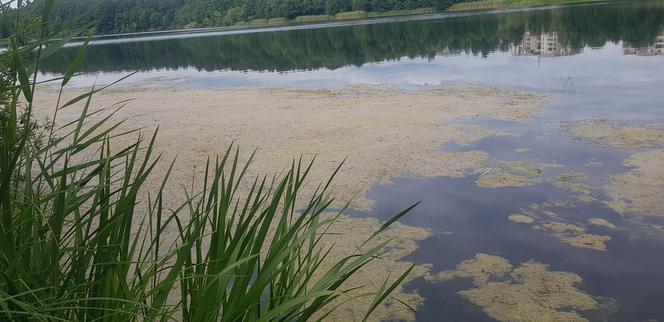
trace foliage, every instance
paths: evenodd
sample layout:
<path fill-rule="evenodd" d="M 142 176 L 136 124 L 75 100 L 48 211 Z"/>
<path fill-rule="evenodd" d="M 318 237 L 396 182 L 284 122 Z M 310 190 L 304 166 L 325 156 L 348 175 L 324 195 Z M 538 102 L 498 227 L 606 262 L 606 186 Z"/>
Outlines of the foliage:
<path fill-rule="evenodd" d="M 524 7 L 548 5 L 553 2 L 550 0 L 482 0 L 478 1 L 466 2 L 456 4 L 449 8 L 450 11 L 481 10 L 503 8 L 519 8 Z M 605 2 L 608 0 L 556 0 L 555 3 L 560 4 L 588 3 L 593 2 Z"/>
<path fill-rule="evenodd" d="M 36 34 L 12 33 L 8 40 L 10 47 L 0 54 L 0 97 L 2 112 L 0 122 L 0 320 L 37 321 L 204 321 L 273 320 L 304 321 L 314 318 L 323 318 L 340 303 L 361 296 L 373 297 L 373 303 L 366 313 L 367 317 L 408 274 L 409 270 L 395 278 L 388 278 L 379 290 L 372 292 L 343 284 L 357 271 L 376 258 L 391 241 L 373 240 L 393 222 L 389 221 L 358 250 L 341 259 L 327 259 L 331 247 L 325 245 L 326 229 L 342 215 L 345 208 L 330 215 L 329 181 L 310 196 L 301 196 L 301 189 L 313 163 L 294 162 L 284 175 L 246 179 L 249 162 L 241 164 L 238 151 L 230 148 L 224 156 L 208 163 L 201 189 L 184 191 L 181 206 L 171 210 L 164 206 L 164 193 L 173 165 L 160 179 L 161 185 L 151 190 L 147 183 L 161 157 L 154 155 L 156 133 L 147 141 L 140 134 L 132 144 L 117 145 L 118 137 L 138 134 L 134 131 L 117 132 L 121 123 L 110 123 L 116 110 L 91 110 L 93 95 L 104 88 L 95 89 L 70 101 L 58 104 L 55 111 L 67 108 L 78 102 L 85 103 L 79 119 L 56 129 L 45 129 L 48 140 L 34 140 L 38 128 L 31 117 L 36 86 L 36 72 L 41 59 L 55 53 L 67 38 L 48 32 L 48 10 L 44 10 Z M 60 82 L 61 90 L 74 75 L 85 57 L 87 41 L 79 50 L 63 77 L 49 82 Z M 164 238 L 169 231 L 176 232 L 174 240 Z M 328 267 L 320 264 L 327 260 L 334 262 Z M 395 216 L 394 221 L 404 215 L 406 211 Z"/>
<path fill-rule="evenodd" d="M 298 16 L 331 15 L 346 11 L 363 10 L 369 12 L 378 12 L 432 8 L 443 9 L 454 3 L 463 0 L 85 0 L 59 0 L 54 9 L 52 20 L 55 27 L 77 27 L 89 25 L 95 26 L 99 34 L 137 32 L 142 31 L 175 29 L 193 27 L 229 26 L 239 22 L 259 19 L 282 18 L 293 19 Z M 33 16 L 38 16 L 46 0 L 37 0 L 25 9 Z M 0 31 L 5 32 L 5 21 L 0 20 Z"/>
<path fill-rule="evenodd" d="M 439 54 L 456 54 L 467 53 L 485 56 L 495 51 L 507 51 L 511 44 L 520 44 L 526 31 L 534 35 L 541 33 L 556 33 L 561 44 L 575 50 L 590 46 L 603 46 L 607 41 L 616 42 L 623 41 L 632 46 L 649 46 L 664 29 L 664 2 L 659 1 L 647 6 L 642 2 L 618 4 L 607 6 L 589 6 L 461 17 L 436 20 L 402 22 L 398 24 L 369 24 L 330 28 L 295 30 L 285 32 L 249 33 L 220 36 L 179 38 L 148 42 L 138 41 L 103 44 L 99 43 L 89 48 L 90 56 L 80 67 L 83 72 L 112 72 L 136 70 L 148 65 L 158 69 L 194 68 L 207 71 L 222 70 L 288 71 L 323 68 L 334 69 L 346 66 L 412 57 L 434 58 Z M 66 48 L 45 60 L 40 70 L 52 74 L 62 74 L 76 55 L 78 48 Z M 322 20 L 328 16 L 316 16 Z"/>

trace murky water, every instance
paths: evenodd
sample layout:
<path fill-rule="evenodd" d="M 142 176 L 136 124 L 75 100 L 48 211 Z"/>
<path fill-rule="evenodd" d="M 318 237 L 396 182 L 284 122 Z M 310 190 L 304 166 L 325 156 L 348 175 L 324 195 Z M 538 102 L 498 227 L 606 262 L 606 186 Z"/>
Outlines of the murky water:
<path fill-rule="evenodd" d="M 544 206 L 570 222 L 582 223 L 591 218 L 606 218 L 621 229 L 613 230 L 589 225 L 587 233 L 610 236 L 606 252 L 573 247 L 528 225 L 507 221 L 508 214 L 520 213 L 532 205 L 570 198 L 571 193 L 552 184 L 553 177 L 576 169 L 588 175 L 587 183 L 597 188 L 606 184 L 611 175 L 629 170 L 623 163 L 635 150 L 593 146 L 572 138 L 562 127 L 562 122 L 593 119 L 610 119 L 637 125 L 646 122 L 664 125 L 664 1 L 636 1 L 624 3 L 551 8 L 504 13 L 429 16 L 424 19 L 385 19 L 371 22 L 277 28 L 242 33 L 222 30 L 202 34 L 156 35 L 127 41 L 123 38 L 101 41 L 89 49 L 89 59 L 81 69 L 87 74 L 74 80 L 81 86 L 90 82 L 107 83 L 126 73 L 144 69 L 129 81 L 159 86 L 222 88 L 254 86 L 339 87 L 355 84 L 386 84 L 409 88 L 457 84 L 476 84 L 525 89 L 551 96 L 550 104 L 529 123 L 478 120 L 466 121 L 489 129 L 519 134 L 486 138 L 464 147 L 448 144 L 440 149 L 455 151 L 485 150 L 493 161 L 528 161 L 565 166 L 543 171 L 543 183 L 534 186 L 481 189 L 475 184 L 479 173 L 460 178 L 395 178 L 391 184 L 376 187 L 368 196 L 377 202 L 374 211 L 352 215 L 385 218 L 412 202 L 422 200 L 421 206 L 403 220 L 406 224 L 431 228 L 434 232 L 408 260 L 433 264 L 433 272 L 453 269 L 458 263 L 482 252 L 504 257 L 515 265 L 532 259 L 550 265 L 551 269 L 576 273 L 583 278 L 581 290 L 594 296 L 614 299 L 618 309 L 579 312 L 589 320 L 642 321 L 664 319 L 664 238 L 640 237 L 634 224 L 604 205 L 608 198 L 601 189 L 592 193 L 596 200 L 569 207 Z M 473 286 L 466 279 L 432 284 L 422 279 L 409 284 L 427 299 L 418 310 L 419 321 L 476 321 L 491 320 L 481 309 L 455 293 Z M 50 59 L 42 68 L 44 78 L 60 73 L 77 52 L 71 48 Z M 647 223 L 662 224 L 662 220 L 650 218 Z"/>

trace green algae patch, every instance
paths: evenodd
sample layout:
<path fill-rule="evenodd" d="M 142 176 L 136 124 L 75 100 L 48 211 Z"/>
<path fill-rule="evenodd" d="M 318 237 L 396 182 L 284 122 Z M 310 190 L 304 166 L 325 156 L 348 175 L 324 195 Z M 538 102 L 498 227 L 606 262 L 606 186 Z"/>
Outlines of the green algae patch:
<path fill-rule="evenodd" d="M 585 228 L 572 224 L 567 223 L 555 222 L 549 222 L 551 223 L 546 223 L 540 226 L 545 229 L 549 231 L 557 234 L 570 233 L 582 233 L 586 231 Z"/>
<path fill-rule="evenodd" d="M 587 180 L 588 176 L 584 173 L 579 171 L 572 171 L 574 172 L 570 172 L 560 175 L 554 179 L 554 183 L 557 182 L 564 183 L 568 182 L 581 181 Z"/>
<path fill-rule="evenodd" d="M 581 234 L 581 235 L 565 237 L 560 237 L 561 241 L 562 241 L 574 247 L 580 248 L 584 248 L 599 251 L 606 251 L 607 249 L 606 242 L 611 240 L 611 237 L 609 236 L 590 234 Z"/>
<path fill-rule="evenodd" d="M 612 229 L 616 229 L 616 226 L 607 220 L 606 219 L 596 218 L 592 218 L 587 221 L 589 225 L 590 225 L 607 228 Z"/>
<path fill-rule="evenodd" d="M 651 150 L 653 151 L 640 152 L 632 155 L 629 159 L 624 162 L 625 165 L 632 168 L 630 171 L 612 176 L 610 182 L 602 188 L 612 200 L 607 203 L 609 207 L 619 213 L 623 214 L 627 213 L 649 217 L 664 217 L 664 178 L 664 150 Z"/>
<path fill-rule="evenodd" d="M 481 307 L 486 314 L 499 321 L 588 321 L 577 312 L 600 309 L 600 302 L 590 295 L 585 293 L 578 288 L 582 283 L 582 278 L 578 275 L 573 273 L 556 271 L 550 271 L 547 265 L 532 261 L 526 262 L 515 268 L 505 259 L 501 257 L 479 253 L 474 259 L 466 260 L 457 265 L 456 270 L 442 272 L 437 275 L 444 277 L 430 280 L 436 282 L 441 282 L 456 278 L 468 278 L 473 280 L 474 288 L 461 291 L 458 294 L 472 303 Z"/>
<path fill-rule="evenodd" d="M 503 278 L 513 270 L 513 266 L 504 258 L 482 253 L 477 253 L 474 259 L 466 260 L 457 265 L 456 270 L 444 271 L 434 275 L 427 276 L 427 280 L 431 282 L 440 282 L 447 281 L 458 278 L 465 278 L 472 279 L 475 285 L 483 285 L 489 282 L 492 277 L 496 277 Z"/>
<path fill-rule="evenodd" d="M 563 129 L 565 130 L 576 139 L 596 146 L 623 149 L 653 148 L 664 145 L 664 129 L 657 125 L 651 124 L 642 124 L 638 126 L 624 125 L 618 122 L 609 120 L 587 120 L 583 121 L 563 122 Z"/>
<path fill-rule="evenodd" d="M 576 206 L 574 202 L 570 200 L 550 200 L 542 203 L 542 206 L 552 208 L 573 208 Z"/>
<path fill-rule="evenodd" d="M 582 182 L 587 180 L 588 178 L 586 174 L 582 172 L 578 171 L 573 171 L 558 176 L 551 181 L 553 185 L 559 188 L 568 190 L 574 194 L 575 194 L 575 199 L 580 202 L 592 202 L 597 200 L 592 194 L 597 190 L 595 188 L 587 184 Z"/>
<path fill-rule="evenodd" d="M 454 124 L 449 124 L 444 127 L 451 133 L 455 133 L 452 142 L 461 147 L 467 147 L 476 142 L 482 139 L 490 137 L 505 136 L 518 137 L 519 135 L 514 133 L 504 132 L 498 132 L 486 129 L 476 125 Z"/>
<path fill-rule="evenodd" d="M 607 247 L 605 243 L 611 239 L 611 237 L 607 236 L 591 234 L 586 233 L 586 228 L 574 224 L 559 222 L 549 222 L 539 226 L 539 229 L 544 230 L 561 241 L 571 246 L 579 248 L 584 248 L 599 251 L 606 251 Z"/>
<path fill-rule="evenodd" d="M 509 220 L 516 223 L 530 224 L 534 223 L 534 219 L 528 216 L 521 214 L 513 214 L 508 216 L 508 220 Z"/>
<path fill-rule="evenodd" d="M 524 214 L 513 214 L 508 217 L 509 220 L 516 223 L 530 224 L 537 223 L 534 228 L 544 232 L 550 236 L 555 238 L 568 245 L 579 248 L 583 248 L 598 251 L 607 251 L 606 242 L 612 240 L 610 236 L 591 234 L 587 232 L 587 228 L 581 224 L 565 222 L 561 216 L 551 211 L 543 210 L 545 206 L 538 204 L 532 204 L 528 209 L 524 210 Z M 591 220 L 593 224 L 606 226 L 613 225 L 603 219 L 595 218 Z"/>
<path fill-rule="evenodd" d="M 367 245 L 363 245 L 364 239 L 382 226 L 380 221 L 373 218 L 352 218 L 344 217 L 331 226 L 323 242 L 328 246 L 334 244 L 328 259 L 321 264 L 323 268 L 330 268 L 335 259 L 342 258 L 348 254 L 359 249 L 368 249 L 387 240 L 393 240 L 386 252 L 355 273 L 342 287 L 350 288 L 360 286 L 364 286 L 353 295 L 372 290 L 379 289 L 387 276 L 394 276 L 407 270 L 413 264 L 402 259 L 414 252 L 418 247 L 417 243 L 429 237 L 432 233 L 427 229 L 403 225 L 398 223 L 384 232 L 384 234 Z M 379 306 L 372 315 L 372 320 L 395 319 L 401 321 L 415 321 L 415 315 L 404 303 L 411 307 L 415 308 L 424 302 L 424 298 L 415 290 L 406 290 L 404 286 L 413 280 L 425 276 L 429 270 L 429 265 L 416 265 L 403 282 L 395 290 L 392 296 Z M 365 312 L 371 305 L 373 298 L 364 296 L 345 303 L 343 298 L 337 301 L 341 306 L 327 318 L 338 321 L 357 321 L 359 312 Z"/>
<path fill-rule="evenodd" d="M 481 174 L 476 183 L 479 187 L 484 188 L 522 187 L 530 186 L 539 184 L 543 182 L 541 174 L 546 169 L 560 166 L 556 165 L 544 164 L 535 163 L 530 161 L 504 161 L 499 163 L 495 166 L 487 169 L 480 169 Z"/>

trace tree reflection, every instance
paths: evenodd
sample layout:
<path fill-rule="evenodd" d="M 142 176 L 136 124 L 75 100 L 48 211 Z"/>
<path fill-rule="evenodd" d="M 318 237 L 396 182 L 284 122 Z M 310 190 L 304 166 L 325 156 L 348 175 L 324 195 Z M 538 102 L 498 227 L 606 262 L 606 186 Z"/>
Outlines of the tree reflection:
<path fill-rule="evenodd" d="M 80 70 L 87 72 L 131 71 L 149 66 L 155 69 L 194 68 L 200 70 L 280 71 L 309 70 L 323 68 L 334 69 L 351 65 L 360 66 L 366 63 L 420 57 L 433 59 L 438 55 L 472 54 L 486 56 L 496 51 L 510 51 L 514 54 L 544 55 L 543 50 L 523 50 L 526 43 L 538 38 L 544 44 L 555 38 L 557 54 L 576 54 L 585 46 L 598 47 L 610 42 L 624 41 L 627 48 L 643 48 L 653 45 L 664 28 L 664 1 L 636 2 L 605 6 L 584 6 L 499 14 L 491 14 L 436 20 L 349 26 L 343 27 L 176 39 L 96 45 L 91 47 L 86 61 Z M 50 57 L 41 68 L 42 72 L 61 73 L 76 54 L 76 48 L 70 48 Z"/>

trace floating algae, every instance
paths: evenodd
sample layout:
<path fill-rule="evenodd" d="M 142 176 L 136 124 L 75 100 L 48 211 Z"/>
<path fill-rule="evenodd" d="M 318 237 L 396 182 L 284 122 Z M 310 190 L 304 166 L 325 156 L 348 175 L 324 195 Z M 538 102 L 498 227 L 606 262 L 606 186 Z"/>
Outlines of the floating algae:
<path fill-rule="evenodd" d="M 588 220 L 588 224 L 596 226 L 601 227 L 612 229 L 616 229 L 615 225 L 608 221 L 608 220 L 600 218 L 592 218 Z"/>
<path fill-rule="evenodd" d="M 493 168 L 483 169 L 482 173 L 476 183 L 479 187 L 484 188 L 519 187 L 532 186 L 544 182 L 540 174 L 546 169 L 559 166 L 556 165 L 540 164 L 528 161 L 504 161 L 499 163 Z"/>
<path fill-rule="evenodd" d="M 633 167 L 630 171 L 612 176 L 611 180 L 603 189 L 612 200 L 607 203 L 609 207 L 619 213 L 628 213 L 645 216 L 656 217 L 664 217 L 664 175 L 664 150 L 651 150 L 653 151 L 641 152 L 632 155 L 629 159 L 624 162 L 625 166 Z"/>
<path fill-rule="evenodd" d="M 363 247 L 369 248 L 389 239 L 394 239 L 386 253 L 356 272 L 344 285 L 349 288 L 363 286 L 355 294 L 370 291 L 374 291 L 380 288 L 386 277 L 393 276 L 392 281 L 397 276 L 408 269 L 412 264 L 401 259 L 418 249 L 417 242 L 430 236 L 430 232 L 426 229 L 407 226 L 397 223 L 371 243 Z M 324 240 L 327 245 L 334 243 L 329 260 L 323 262 L 322 266 L 324 270 L 330 269 L 336 260 L 348 255 L 361 246 L 367 237 L 380 228 L 381 224 L 376 218 L 342 218 L 327 231 L 330 238 Z M 399 301 L 405 303 L 414 308 L 423 303 L 424 299 L 415 291 L 404 291 L 403 286 L 414 279 L 425 276 L 429 269 L 429 265 L 416 265 L 402 285 L 398 286 L 393 295 L 372 314 L 372 321 L 391 319 L 402 321 L 412 321 L 416 319 L 414 313 Z M 359 297 L 350 302 L 345 303 L 331 314 L 327 319 L 338 321 L 349 321 L 356 320 L 358 312 L 365 312 L 370 307 L 373 297 Z"/>
<path fill-rule="evenodd" d="M 177 164 L 204 170 L 206 157 L 222 154 L 231 142 L 235 142 L 249 153 L 255 148 L 260 148 L 252 167 L 262 172 L 279 172 L 295 158 L 316 156 L 319 161 L 309 174 L 311 182 L 322 182 L 348 156 L 346 165 L 336 178 L 332 191 L 339 201 L 349 200 L 359 192 L 353 204 L 356 209 L 370 210 L 374 203 L 364 195 L 376 184 L 385 183 L 395 176 L 427 177 L 438 176 L 463 176 L 470 170 L 485 167 L 489 157 L 483 151 L 454 152 L 444 151 L 439 148 L 450 141 L 464 146 L 483 137 L 506 134 L 486 130 L 474 125 L 460 125 L 458 121 L 481 117 L 512 121 L 527 122 L 545 98 L 524 92 L 484 87 L 456 87 L 408 91 L 382 86 L 351 86 L 345 88 L 329 90 L 289 89 L 278 88 L 213 90 L 193 89 L 182 92 L 164 88 L 118 87 L 111 91 L 102 91 L 95 96 L 96 105 L 107 106 L 125 99 L 129 90 L 133 99 L 130 107 L 117 112 L 117 118 L 127 119 L 120 130 L 143 128 L 148 131 L 160 125 L 157 147 L 166 160 L 178 155 Z M 34 102 L 41 107 L 38 117 L 53 115 L 46 107 L 55 106 L 59 90 L 45 86 Z M 83 106 L 83 102 L 59 113 L 63 123 L 76 120 Z M 194 174 L 190 171 L 173 179 L 178 187 L 189 183 Z M 68 100 L 87 91 L 73 90 L 61 99 Z M 156 172 L 166 173 L 169 165 L 165 162 Z"/>
<path fill-rule="evenodd" d="M 563 174 L 553 179 L 552 184 L 559 188 L 568 190 L 573 193 L 576 194 L 575 199 L 580 202 L 592 202 L 596 200 L 592 195 L 596 189 L 590 185 L 580 182 L 587 180 L 587 176 L 585 173 L 578 171 L 574 171 Z"/>
<path fill-rule="evenodd" d="M 600 120 L 567 122 L 563 127 L 576 138 L 597 146 L 622 149 L 636 149 L 641 151 L 631 155 L 628 159 L 624 161 L 624 165 L 633 168 L 627 172 L 611 176 L 610 181 L 601 188 L 611 200 L 604 202 L 617 213 L 637 215 L 626 220 L 635 224 L 636 231 L 642 231 L 638 235 L 661 236 L 653 222 L 638 221 L 635 217 L 664 217 L 664 204 L 660 201 L 664 199 L 664 148 L 664 126 L 653 124 L 648 124 L 637 126 L 631 126 L 612 121 Z M 591 194 L 578 194 L 578 200 L 582 202 L 596 201 Z M 598 161 L 591 159 L 587 165 L 592 167 Z M 576 191 L 583 191 L 586 187 L 578 186 Z"/>
<path fill-rule="evenodd" d="M 506 259 L 500 257 L 482 253 L 477 253 L 474 259 L 466 260 L 457 265 L 457 270 L 444 271 L 432 276 L 427 276 L 427 280 L 434 282 L 439 282 L 446 281 L 458 278 L 467 278 L 472 279 L 475 285 L 484 285 L 493 277 L 498 277 L 503 278 L 512 271 L 513 267 Z"/>
<path fill-rule="evenodd" d="M 497 136 L 506 136 L 517 137 L 518 135 L 513 133 L 499 132 L 492 131 L 481 127 L 477 125 L 455 124 L 447 124 L 445 126 L 448 131 L 455 133 L 453 141 L 455 144 L 461 147 L 467 147 L 475 142 L 485 138 Z"/>
<path fill-rule="evenodd" d="M 603 162 L 599 161 L 598 159 L 593 157 L 589 161 L 585 163 L 585 167 L 591 168 L 600 167 L 603 165 Z"/>
<path fill-rule="evenodd" d="M 206 157 L 224 154 L 231 141 L 245 149 L 240 158 L 246 160 L 254 148 L 260 148 L 246 177 L 278 172 L 302 155 L 306 161 L 316 155 L 318 161 L 309 174 L 309 185 L 302 187 L 301 195 L 309 195 L 315 191 L 317 183 L 327 180 L 336 167 L 348 156 L 349 160 L 335 179 L 331 191 L 341 204 L 360 192 L 352 205 L 357 209 L 370 210 L 374 203 L 363 195 L 376 184 L 387 182 L 394 176 L 462 176 L 470 170 L 485 166 L 489 158 L 483 151 L 453 152 L 441 151 L 440 147 L 449 141 L 462 145 L 484 137 L 498 134 L 476 126 L 460 125 L 453 122 L 480 117 L 523 122 L 527 121 L 543 100 L 541 96 L 500 89 L 476 87 L 407 92 L 384 87 L 360 86 L 331 90 L 264 89 L 198 90 L 175 91 L 169 88 L 120 87 L 95 94 L 95 106 L 109 106 L 125 99 L 129 91 L 134 99 L 130 107 L 119 111 L 117 117 L 126 120 L 117 131 L 140 128 L 150 131 L 160 126 L 156 147 L 166 160 L 178 156 L 171 177 L 171 184 L 164 192 L 165 208 L 177 206 L 182 201 L 181 187 L 191 184 L 191 177 L 204 177 Z M 418 231 L 396 230 L 408 241 L 394 244 L 383 257 L 357 275 L 356 285 L 369 285 L 365 290 L 380 287 L 388 273 L 394 276 L 405 270 L 401 258 L 414 250 L 415 241 L 423 235 Z M 349 229 L 337 229 L 344 234 L 331 234 L 324 240 L 336 243 L 338 251 L 329 257 L 339 259 L 353 252 L 358 245 L 355 238 L 364 238 L 380 226 L 378 222 L 347 218 L 338 224 Z M 389 300 L 376 311 L 374 318 L 394 317 L 399 320 L 413 320 L 413 314 L 401 304 Z M 58 89 L 47 89 L 35 98 L 37 117 L 46 117 L 54 112 L 47 107 L 54 106 L 58 98 Z M 335 311 L 334 317 L 353 321 L 366 309 L 368 302 L 358 300 Z M 405 292 L 400 286 L 393 295 L 414 308 L 423 300 L 414 292 Z M 85 101 L 59 112 L 63 124 L 78 119 Z M 147 185 L 158 188 L 162 182 L 158 179 L 168 172 L 169 162 L 162 162 L 156 166 Z M 88 91 L 72 89 L 62 100 L 69 100 Z M 405 282 L 422 275 L 425 267 L 419 265 Z M 134 137 L 117 137 L 117 145 L 134 143 Z M 177 236 L 177 231 L 167 231 L 164 235 Z"/>
<path fill-rule="evenodd" d="M 588 120 L 584 121 L 565 122 L 562 127 L 577 139 L 593 145 L 607 147 L 623 149 L 650 148 L 664 145 L 664 129 L 655 125 L 646 125 L 634 126 L 622 125 L 615 121 L 605 120 Z"/>
<path fill-rule="evenodd" d="M 531 205 L 530 210 L 524 211 L 530 215 L 516 214 L 511 215 L 507 218 L 514 222 L 532 224 L 537 220 L 539 223 L 535 228 L 546 232 L 550 235 L 571 246 L 579 248 L 584 248 L 599 251 L 607 251 L 606 242 L 612 239 L 608 236 L 589 234 L 586 228 L 576 224 L 561 222 L 561 217 L 557 214 L 550 211 L 542 210 L 540 205 Z M 607 224 L 600 219 L 595 218 L 592 222 L 596 224 Z M 543 216 L 537 216 L 538 212 Z"/>
<path fill-rule="evenodd" d="M 568 182 L 580 181 L 587 180 L 588 176 L 584 173 L 579 171 L 572 171 L 574 172 L 570 172 L 560 175 L 553 180 L 554 184 L 558 183 L 562 185 Z"/>
<path fill-rule="evenodd" d="M 583 311 L 599 309 L 600 303 L 591 296 L 577 289 L 582 282 L 581 277 L 573 273 L 553 271 L 549 271 L 547 265 L 531 261 L 526 262 L 514 269 L 506 259 L 500 257 L 479 253 L 475 258 L 461 262 L 455 270 L 439 273 L 445 278 L 430 279 L 439 282 L 455 278 L 472 278 L 475 287 L 471 289 L 460 291 L 460 295 L 472 303 L 480 306 L 487 315 L 499 321 L 588 321 L 575 311 Z"/>
<path fill-rule="evenodd" d="M 553 233 L 559 234 L 568 233 L 582 233 L 586 231 L 585 228 L 573 224 L 558 222 L 551 222 L 542 225 L 542 229 L 543 228 Z"/>
<path fill-rule="evenodd" d="M 602 251 L 606 251 L 607 247 L 605 243 L 611 239 L 611 237 L 607 236 L 591 234 L 581 234 L 581 235 L 565 237 L 560 237 L 561 241 L 578 248 L 585 248 L 593 250 Z"/>
<path fill-rule="evenodd" d="M 528 216 L 521 214 L 513 214 L 509 216 L 508 215 L 508 220 L 518 223 L 530 224 L 534 223 L 534 219 Z"/>
<path fill-rule="evenodd" d="M 608 236 L 596 235 L 586 233 L 586 228 L 573 224 L 558 222 L 551 222 L 540 225 L 540 229 L 547 231 L 553 236 L 566 243 L 574 247 L 590 249 L 598 251 L 606 251 L 607 248 L 605 243 L 612 239 Z"/>
<path fill-rule="evenodd" d="M 573 201 L 569 200 L 549 200 L 551 201 L 546 201 L 542 203 L 542 206 L 546 207 L 561 208 L 573 208 L 575 207 L 575 203 Z"/>

